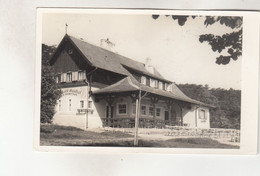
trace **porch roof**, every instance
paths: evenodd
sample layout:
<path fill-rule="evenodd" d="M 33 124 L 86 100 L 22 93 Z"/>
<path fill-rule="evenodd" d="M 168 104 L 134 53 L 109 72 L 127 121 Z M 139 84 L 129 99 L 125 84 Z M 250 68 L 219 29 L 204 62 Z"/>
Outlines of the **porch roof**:
<path fill-rule="evenodd" d="M 194 104 L 201 105 L 209 107 L 214 108 L 214 106 L 207 104 L 201 102 L 190 98 L 188 97 L 182 92 L 180 90 L 175 84 L 172 84 L 173 88 L 173 90 L 171 91 L 169 91 L 158 89 L 144 85 L 140 83 L 130 76 L 131 77 L 127 77 L 114 84 L 98 90 L 93 91 L 93 95 L 103 94 L 110 93 L 119 93 L 126 92 L 139 91 L 141 88 L 141 91 L 143 91 L 156 95 L 162 96 L 168 98 L 182 101 L 187 102 Z"/>

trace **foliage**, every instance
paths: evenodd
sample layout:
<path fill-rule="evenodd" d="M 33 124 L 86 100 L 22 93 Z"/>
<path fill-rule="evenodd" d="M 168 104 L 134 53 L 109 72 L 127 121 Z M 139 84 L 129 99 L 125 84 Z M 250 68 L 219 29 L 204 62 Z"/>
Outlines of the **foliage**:
<path fill-rule="evenodd" d="M 241 96 L 241 91 L 239 90 L 230 89 L 228 90 L 219 88 L 215 89 L 210 89 L 206 84 L 205 86 L 192 84 L 179 84 L 178 87 L 188 96 L 199 101 L 209 104 L 213 105 L 217 108 L 211 110 L 211 127 L 214 128 L 231 128 L 240 129 L 240 116 Z"/>
<path fill-rule="evenodd" d="M 61 94 L 60 88 L 59 90 L 58 88 L 55 79 L 54 71 L 53 70 L 49 63 L 51 56 L 54 52 L 55 51 L 55 47 L 42 44 L 42 68 L 41 87 L 41 122 L 44 123 L 51 123 L 53 116 L 55 113 L 55 107 L 56 101 L 60 98 Z"/>
<path fill-rule="evenodd" d="M 220 65 L 221 64 L 225 65 L 229 63 L 232 58 L 234 61 L 238 59 L 238 57 L 242 55 L 242 17 L 220 16 L 217 17 L 213 16 L 206 16 L 204 21 L 204 25 L 207 27 L 208 25 L 212 25 L 216 23 L 219 23 L 233 29 L 235 29 L 234 32 L 224 34 L 220 36 L 221 35 L 208 34 L 204 34 L 200 35 L 199 40 L 201 43 L 206 42 L 211 46 L 212 51 L 222 53 L 222 51 L 226 51 L 227 53 L 226 55 L 222 55 L 222 54 L 216 58 L 216 63 Z M 185 24 L 189 17 L 190 17 L 194 19 L 195 18 L 199 16 L 188 16 L 172 15 L 171 16 L 173 20 L 177 20 L 179 25 L 182 26 Z M 157 19 L 159 18 L 159 15 L 152 15 L 152 18 L 156 20 Z M 166 15 L 166 17 L 169 17 L 170 15 Z"/>

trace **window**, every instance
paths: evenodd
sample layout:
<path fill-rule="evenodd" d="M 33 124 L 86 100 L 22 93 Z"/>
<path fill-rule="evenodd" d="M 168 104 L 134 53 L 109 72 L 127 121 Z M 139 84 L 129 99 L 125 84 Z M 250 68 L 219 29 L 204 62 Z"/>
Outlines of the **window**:
<path fill-rule="evenodd" d="M 205 120 L 206 120 L 206 114 L 205 110 L 200 110 L 199 113 L 199 118 Z"/>
<path fill-rule="evenodd" d="M 154 114 L 154 107 L 150 106 L 149 109 L 149 116 L 153 116 Z"/>
<path fill-rule="evenodd" d="M 84 108 L 84 100 L 81 100 L 80 103 L 80 108 Z"/>
<path fill-rule="evenodd" d="M 57 110 L 61 111 L 61 100 L 59 100 L 58 103 L 58 107 L 59 109 Z"/>
<path fill-rule="evenodd" d="M 146 80 L 147 81 L 145 76 L 141 76 L 141 82 L 142 84 L 146 84 Z"/>
<path fill-rule="evenodd" d="M 155 87 L 155 80 L 151 78 L 150 81 L 150 85 L 151 87 Z"/>
<path fill-rule="evenodd" d="M 66 82 L 71 82 L 72 80 L 72 73 L 70 72 L 71 73 L 67 73 Z"/>
<path fill-rule="evenodd" d="M 146 80 L 146 85 L 149 86 L 150 86 L 150 79 L 148 77 Z"/>
<path fill-rule="evenodd" d="M 168 87 L 167 91 L 172 91 L 172 84 L 169 84 Z"/>
<path fill-rule="evenodd" d="M 88 108 L 92 108 L 92 101 L 88 101 Z"/>
<path fill-rule="evenodd" d="M 145 105 L 141 105 L 141 115 L 146 115 L 146 106 Z"/>
<path fill-rule="evenodd" d="M 161 108 L 156 108 L 156 115 L 157 117 L 161 117 Z"/>
<path fill-rule="evenodd" d="M 155 80 L 155 88 L 158 88 L 159 86 L 158 80 Z"/>
<path fill-rule="evenodd" d="M 79 71 L 78 74 L 78 80 L 82 80 L 86 79 L 86 76 L 85 71 Z"/>
<path fill-rule="evenodd" d="M 71 99 L 69 99 L 69 111 L 71 111 Z"/>
<path fill-rule="evenodd" d="M 132 113 L 135 114 L 136 114 L 136 104 L 132 104 Z"/>
<path fill-rule="evenodd" d="M 167 83 L 165 83 L 165 89 L 163 89 L 168 91 L 168 88 L 169 84 Z"/>
<path fill-rule="evenodd" d="M 58 74 L 56 77 L 56 83 L 60 83 L 61 81 L 61 74 Z"/>
<path fill-rule="evenodd" d="M 163 90 L 167 90 L 165 88 L 165 83 L 163 83 Z"/>
<path fill-rule="evenodd" d="M 163 84 L 160 80 L 159 82 L 158 85 L 159 83 L 158 88 L 162 90 L 163 88 Z"/>
<path fill-rule="evenodd" d="M 126 114 L 127 113 L 126 110 L 126 104 L 118 104 L 118 114 Z"/>

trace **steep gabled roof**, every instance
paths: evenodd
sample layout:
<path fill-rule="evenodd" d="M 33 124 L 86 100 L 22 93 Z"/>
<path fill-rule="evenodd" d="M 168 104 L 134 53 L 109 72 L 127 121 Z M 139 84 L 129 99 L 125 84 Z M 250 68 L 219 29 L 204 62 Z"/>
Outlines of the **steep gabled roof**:
<path fill-rule="evenodd" d="M 92 66 L 124 75 L 128 76 L 132 75 L 130 74 L 126 67 L 135 69 L 137 71 L 145 75 L 161 80 L 168 82 L 172 82 L 162 77 L 162 76 L 155 68 L 155 70 L 154 74 L 150 73 L 145 67 L 145 64 L 134 60 L 123 56 L 100 47 L 96 46 L 84 41 L 68 35 L 66 34 L 62 41 L 61 43 L 65 40 L 64 39 L 69 40 L 76 48 L 86 61 L 92 65 Z M 60 44 L 57 49 L 58 51 L 60 47 L 61 47 Z M 54 56 L 57 54 L 55 52 Z M 55 57 L 52 58 L 55 59 Z"/>

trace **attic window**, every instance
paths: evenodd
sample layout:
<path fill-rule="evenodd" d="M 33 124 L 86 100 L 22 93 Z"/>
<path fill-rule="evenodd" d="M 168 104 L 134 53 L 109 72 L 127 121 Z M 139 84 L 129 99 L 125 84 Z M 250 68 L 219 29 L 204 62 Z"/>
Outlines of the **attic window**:
<path fill-rule="evenodd" d="M 71 54 L 69 55 L 73 54 L 73 49 L 69 49 L 68 54 Z"/>

